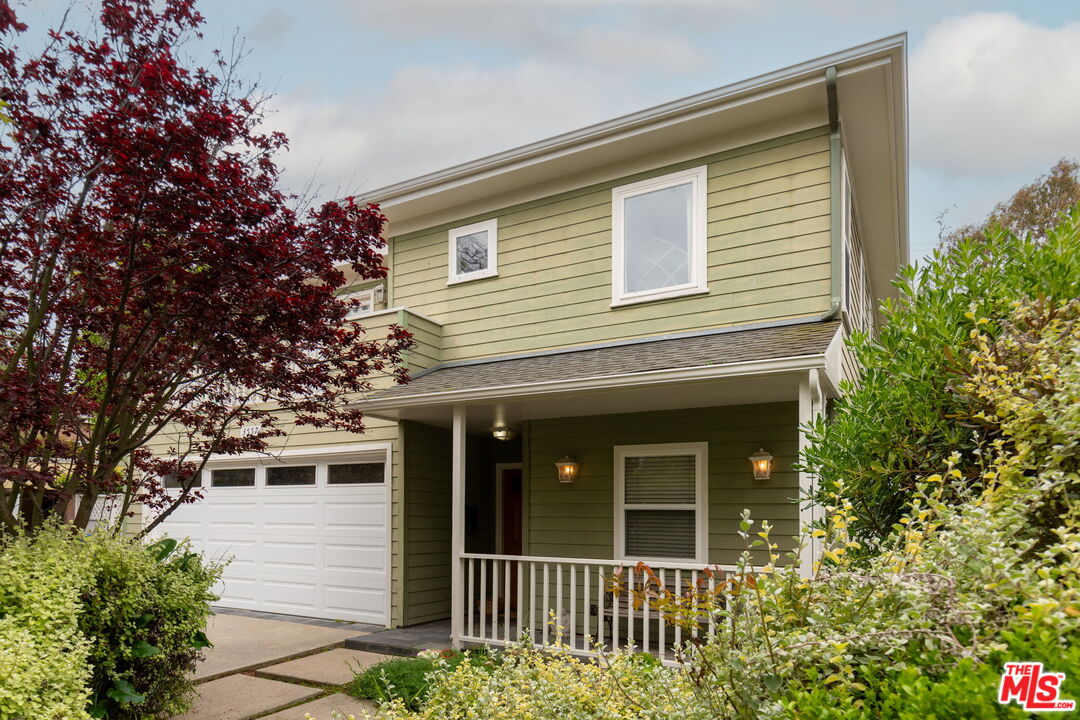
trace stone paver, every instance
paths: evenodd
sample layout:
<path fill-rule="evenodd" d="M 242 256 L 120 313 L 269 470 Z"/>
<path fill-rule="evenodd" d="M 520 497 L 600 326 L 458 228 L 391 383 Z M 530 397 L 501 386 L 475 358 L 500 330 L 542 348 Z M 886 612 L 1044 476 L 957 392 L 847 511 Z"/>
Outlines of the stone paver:
<path fill-rule="evenodd" d="M 213 647 L 206 650 L 205 660 L 196 668 L 195 681 L 205 681 L 312 652 L 339 644 L 360 634 L 355 627 L 344 625 L 339 629 L 319 627 L 304 624 L 233 615 L 219 614 L 209 618 L 206 633 Z"/>
<path fill-rule="evenodd" d="M 238 674 L 198 685 L 200 696 L 188 713 L 178 717 L 173 720 L 247 720 L 288 706 L 303 700 L 319 696 L 323 690 Z"/>
<path fill-rule="evenodd" d="M 389 658 L 382 654 L 339 648 L 256 670 L 259 676 L 270 677 L 287 681 L 297 681 L 334 685 L 342 685 L 353 679 L 356 670 L 365 668 Z"/>
<path fill-rule="evenodd" d="M 356 699 L 342 693 L 338 693 L 267 716 L 259 720 L 304 720 L 305 713 L 309 713 L 315 720 L 331 720 L 331 712 L 336 710 L 346 715 L 354 715 L 357 720 L 374 717 L 377 711 L 377 705 L 370 701 Z"/>

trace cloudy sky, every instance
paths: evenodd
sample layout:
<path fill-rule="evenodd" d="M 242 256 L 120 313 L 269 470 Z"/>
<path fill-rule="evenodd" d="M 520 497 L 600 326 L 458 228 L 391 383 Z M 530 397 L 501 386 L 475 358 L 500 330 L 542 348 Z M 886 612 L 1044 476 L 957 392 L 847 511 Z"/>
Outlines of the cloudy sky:
<path fill-rule="evenodd" d="M 937 242 L 939 213 L 951 227 L 982 218 L 997 201 L 1046 171 L 1058 157 L 1080 157 L 1080 5 L 1074 0 L 1005 1 L 1001 0 L 787 0 L 202 0 L 207 40 L 226 47 L 238 31 L 249 51 L 244 70 L 274 92 L 272 123 L 291 137 L 291 151 L 282 160 L 289 186 L 299 190 L 313 180 L 328 196 L 342 191 L 359 192 L 901 32 L 909 33 L 910 90 L 911 238 L 913 258 L 927 252 Z M 32 0 L 19 14 L 33 25 L 56 16 L 61 0 Z"/>

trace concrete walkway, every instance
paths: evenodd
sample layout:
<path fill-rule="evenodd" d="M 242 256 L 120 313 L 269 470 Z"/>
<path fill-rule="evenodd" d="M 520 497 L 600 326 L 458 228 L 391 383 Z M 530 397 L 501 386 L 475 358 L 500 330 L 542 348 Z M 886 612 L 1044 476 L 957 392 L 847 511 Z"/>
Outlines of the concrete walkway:
<path fill-rule="evenodd" d="M 386 659 L 387 655 L 343 648 L 344 642 L 377 627 L 343 624 L 338 627 L 299 618 L 293 622 L 281 616 L 265 618 L 252 614 L 218 613 L 209 620 L 206 633 L 214 647 L 208 650 L 195 675 L 200 696 L 187 713 L 173 720 L 253 720 L 258 717 L 279 720 L 302 720 L 307 712 L 319 720 L 329 720 L 334 710 L 361 718 L 374 717 L 378 706 L 368 701 L 355 699 L 343 692 L 342 686 L 353 678 L 355 672 Z"/>

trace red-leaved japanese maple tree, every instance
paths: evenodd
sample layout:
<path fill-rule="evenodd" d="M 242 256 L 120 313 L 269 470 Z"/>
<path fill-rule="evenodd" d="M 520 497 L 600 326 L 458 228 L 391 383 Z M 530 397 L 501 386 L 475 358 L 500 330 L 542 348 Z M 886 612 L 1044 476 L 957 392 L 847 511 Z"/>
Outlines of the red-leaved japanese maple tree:
<path fill-rule="evenodd" d="M 287 145 L 284 135 L 262 132 L 263 108 L 232 77 L 233 63 L 217 54 L 210 70 L 183 62 L 177 48 L 203 23 L 191 0 L 102 0 L 95 34 L 54 30 L 44 51 L 20 52 L 15 43 L 25 29 L 6 0 L 0 0 L 0 95 L 6 117 L 0 127 L 0 529 L 34 528 L 53 515 L 85 528 L 97 498 L 106 492 L 166 513 L 200 495 L 193 482 L 210 454 L 266 451 L 283 420 L 362 433 L 362 414 L 348 404 L 380 375 L 406 380 L 400 357 L 412 340 L 401 327 L 375 338 L 345 318 L 353 305 L 339 295 L 349 268 L 361 279 L 384 278 L 380 236 L 385 220 L 376 207 L 358 205 L 350 198 L 298 211 L 299 199 L 282 191 L 273 156 Z M 164 477 L 178 482 L 179 492 L 165 492 Z"/>

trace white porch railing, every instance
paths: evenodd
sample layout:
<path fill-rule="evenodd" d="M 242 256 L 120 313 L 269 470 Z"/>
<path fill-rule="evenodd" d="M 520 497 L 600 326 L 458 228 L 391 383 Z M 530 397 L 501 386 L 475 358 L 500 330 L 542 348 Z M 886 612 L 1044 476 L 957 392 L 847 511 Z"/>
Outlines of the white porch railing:
<path fill-rule="evenodd" d="M 596 643 L 611 649 L 632 646 L 639 651 L 652 653 L 664 661 L 673 660 L 673 649 L 684 642 L 683 627 L 669 624 L 640 592 L 636 599 L 630 590 L 643 588 L 647 579 L 633 565 L 605 560 L 464 553 L 459 557 L 462 586 L 453 589 L 462 595 L 456 605 L 464 615 L 455 642 L 499 646 L 517 642 L 526 637 L 538 646 L 556 641 L 556 636 L 576 654 L 591 654 Z M 696 591 L 716 592 L 717 575 L 697 563 L 649 562 L 649 566 L 663 587 L 689 597 Z M 714 619 L 703 614 L 700 627 L 691 632 L 713 632 Z M 622 589 L 617 595 L 609 591 L 615 577 Z M 710 564 L 711 569 L 732 572 L 734 568 Z"/>

